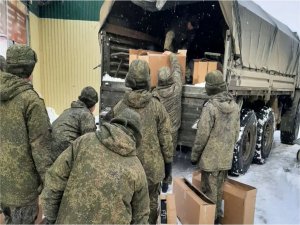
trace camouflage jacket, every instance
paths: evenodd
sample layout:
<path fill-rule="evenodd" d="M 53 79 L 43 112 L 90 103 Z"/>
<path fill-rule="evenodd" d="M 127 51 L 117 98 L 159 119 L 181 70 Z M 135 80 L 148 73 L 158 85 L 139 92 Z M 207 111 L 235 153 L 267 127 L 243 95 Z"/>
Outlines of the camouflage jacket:
<path fill-rule="evenodd" d="M 67 109 L 53 122 L 52 127 L 53 125 L 53 130 L 52 134 L 53 138 L 52 148 L 57 158 L 71 143 L 73 141 L 83 134 L 96 131 L 95 119 L 93 115 L 83 102 L 79 100 L 71 102 L 71 108 Z"/>
<path fill-rule="evenodd" d="M 159 98 L 160 101 L 164 106 L 170 117 L 171 123 L 171 131 L 172 133 L 177 132 L 181 125 L 181 106 L 182 86 L 182 82 L 180 65 L 176 56 L 176 55 L 171 54 L 170 58 L 171 64 L 171 71 L 174 81 L 173 85 L 167 86 L 159 86 L 153 90 L 153 95 Z"/>
<path fill-rule="evenodd" d="M 23 79 L 11 74 L 0 72 L 0 97 L 1 101 L 0 108 L 0 115 L 1 119 L 0 128 L 0 144 L 1 148 L 0 165 L 0 202 L 9 206 L 22 206 L 35 200 L 38 196 L 41 190 L 46 170 L 52 165 L 51 154 L 51 128 L 49 119 L 44 102 L 33 89 L 32 85 Z"/>
<path fill-rule="evenodd" d="M 147 223 L 149 215 L 149 200 L 146 176 L 142 166 L 139 160 L 136 156 L 135 141 L 130 135 L 127 135 L 125 128 L 118 125 L 105 123 L 101 127 L 101 131 L 85 134 L 74 141 L 58 158 L 53 165 L 48 171 L 46 177 L 46 184 L 42 196 L 42 202 L 45 216 L 59 224 L 143 224 Z"/>
<path fill-rule="evenodd" d="M 199 161 L 200 169 L 205 171 L 212 172 L 210 171 L 228 170 L 231 168 L 233 155 L 234 146 L 238 138 L 240 126 L 240 119 L 239 108 L 231 95 L 226 92 L 222 92 L 214 96 L 204 105 L 200 119 L 198 123 L 198 127 L 196 137 L 192 151 L 191 160 L 194 161 Z"/>
<path fill-rule="evenodd" d="M 130 91 L 125 93 L 124 97 L 113 109 L 113 114 L 117 115 L 126 108 L 132 109 L 139 113 L 141 118 L 142 132 L 142 144 L 137 150 L 137 155 L 141 162 L 145 170 L 148 182 L 149 185 L 161 182 L 165 176 L 164 169 L 164 163 L 171 163 L 173 160 L 173 148 L 169 116 L 164 107 L 159 101 L 158 99 L 154 98 L 150 92 L 143 90 L 138 90 L 136 91 Z"/>

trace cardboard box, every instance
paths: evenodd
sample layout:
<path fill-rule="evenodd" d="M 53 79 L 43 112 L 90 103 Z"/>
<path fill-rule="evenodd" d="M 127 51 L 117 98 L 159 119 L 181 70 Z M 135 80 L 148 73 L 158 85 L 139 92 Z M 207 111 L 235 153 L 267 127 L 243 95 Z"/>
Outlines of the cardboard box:
<path fill-rule="evenodd" d="M 221 68 L 221 64 L 219 62 L 213 61 L 209 61 L 203 62 L 198 60 L 200 59 L 195 59 L 194 62 L 193 79 L 193 84 L 195 84 L 205 82 L 205 77 L 207 73 Z"/>
<path fill-rule="evenodd" d="M 221 224 L 253 224 L 254 222 L 256 195 L 257 190 L 253 187 L 231 179 L 227 179 L 224 183 L 223 189 L 224 211 L 224 216 Z M 192 184 L 200 191 L 201 179 L 201 172 L 193 172 Z"/>
<path fill-rule="evenodd" d="M 173 194 L 168 194 L 166 195 L 160 195 L 160 214 L 159 218 L 160 220 L 158 224 L 177 224 L 177 217 L 175 199 L 175 195 Z"/>
<path fill-rule="evenodd" d="M 182 178 L 175 178 L 173 184 L 173 192 L 175 196 L 176 203 L 176 207 L 177 215 L 182 224 L 214 224 L 216 206 L 202 193 L 190 184 L 186 179 Z"/>
<path fill-rule="evenodd" d="M 170 63 L 169 56 L 163 54 L 159 52 L 155 52 L 151 51 L 130 49 L 129 52 L 129 63 L 130 65 L 133 60 L 138 59 L 144 60 L 148 62 L 150 69 L 151 83 L 151 87 L 155 87 L 157 86 L 158 78 L 158 72 L 161 67 L 166 67 L 164 66 L 170 67 Z M 186 50 L 178 50 L 179 54 L 177 54 L 178 60 L 181 67 L 182 73 L 182 80 L 184 84 L 185 79 L 186 59 Z"/>

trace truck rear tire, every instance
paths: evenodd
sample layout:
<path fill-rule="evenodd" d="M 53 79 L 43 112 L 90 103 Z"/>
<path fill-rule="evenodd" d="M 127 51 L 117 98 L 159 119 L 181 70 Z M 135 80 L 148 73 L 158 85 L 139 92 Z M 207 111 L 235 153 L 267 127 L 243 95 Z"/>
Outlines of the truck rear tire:
<path fill-rule="evenodd" d="M 275 128 L 275 118 L 273 112 L 271 108 L 266 106 L 262 108 L 256 113 L 258 123 L 257 124 L 257 134 L 256 149 L 255 154 L 253 160 L 253 162 L 258 164 L 262 164 L 266 161 L 265 160 L 269 155 L 272 148 L 273 141 Z"/>
<path fill-rule="evenodd" d="M 257 126 L 257 121 L 255 113 L 253 110 L 245 109 L 241 110 L 240 132 L 239 138 L 235 146 L 234 151 L 233 157 L 232 168 L 229 172 L 229 174 L 233 176 L 237 176 L 240 174 L 245 174 L 249 168 L 252 162 L 255 151 L 256 138 Z"/>
<path fill-rule="evenodd" d="M 281 143 L 291 145 L 293 145 L 295 140 L 297 139 L 299 133 L 300 117 L 300 103 L 299 101 L 296 111 L 293 112 L 293 110 L 286 112 L 287 115 L 289 119 L 293 119 L 294 122 L 290 130 L 286 131 L 281 131 L 280 133 Z"/>

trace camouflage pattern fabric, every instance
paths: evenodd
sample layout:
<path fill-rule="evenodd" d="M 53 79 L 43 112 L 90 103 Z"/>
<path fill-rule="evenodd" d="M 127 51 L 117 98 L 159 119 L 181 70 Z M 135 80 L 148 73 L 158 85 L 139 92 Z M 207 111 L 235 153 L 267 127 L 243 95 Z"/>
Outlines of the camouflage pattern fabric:
<path fill-rule="evenodd" d="M 214 171 L 227 170 L 231 169 L 234 146 L 238 138 L 240 126 L 240 121 L 239 108 L 230 94 L 226 92 L 221 92 L 213 96 L 204 106 L 198 123 L 198 127 L 194 144 L 192 151 L 191 158 L 192 162 L 199 162 L 199 166 L 202 171 L 210 172 Z"/>
<path fill-rule="evenodd" d="M 48 171 L 46 177 L 46 184 L 42 196 L 42 201 L 45 217 L 51 221 L 55 221 L 59 224 L 147 224 L 149 216 L 149 195 L 147 185 L 146 175 L 140 162 L 136 155 L 135 143 L 134 139 L 123 130 L 119 128 L 119 125 L 104 123 L 100 130 L 92 133 L 85 134 L 74 141 L 58 158 L 53 165 Z"/>
<path fill-rule="evenodd" d="M 6 62 L 5 58 L 1 55 L 0 56 L 0 71 L 3 71 L 3 73 L 6 69 Z"/>
<path fill-rule="evenodd" d="M 13 74 L 22 78 L 28 78 L 31 74 L 34 68 L 37 61 L 37 57 L 35 51 L 30 48 L 29 46 L 23 45 L 11 45 L 7 50 L 6 54 L 7 72 Z"/>
<path fill-rule="evenodd" d="M 162 104 L 155 98 L 152 95 L 149 91 L 143 90 L 132 91 L 126 92 L 123 98 L 113 109 L 113 113 L 115 116 L 122 112 L 124 109 L 129 108 L 139 113 L 141 118 L 142 134 L 142 144 L 137 150 L 137 154 L 146 172 L 148 184 L 153 185 L 157 184 L 163 180 L 164 176 L 164 163 L 171 163 L 173 160 L 173 150 L 172 139 L 170 129 L 170 122 L 168 114 Z"/>
<path fill-rule="evenodd" d="M 93 115 L 90 111 L 82 101 L 78 100 L 71 103 L 71 108 L 67 109 L 53 122 L 52 127 L 53 125 L 53 130 L 52 134 L 53 138 L 52 149 L 55 155 L 55 159 L 76 139 L 80 136 L 86 133 L 96 131 L 95 119 Z"/>
<path fill-rule="evenodd" d="M 137 90 L 126 92 L 124 97 L 113 109 L 114 115 L 117 115 L 127 108 L 130 108 L 140 114 L 142 130 L 142 143 L 137 149 L 137 154 L 144 168 L 147 177 L 148 187 L 159 184 L 165 178 L 164 164 L 173 162 L 173 147 L 171 133 L 171 126 L 169 116 L 164 107 L 156 98 L 154 98 L 150 92 L 145 90 Z M 155 208 L 158 200 L 158 194 L 150 196 L 150 202 L 151 210 L 150 214 L 153 219 L 156 215 L 157 208 Z M 153 198 L 157 196 L 157 199 Z"/>
<path fill-rule="evenodd" d="M 33 89 L 32 85 L 23 79 L 11 74 L 1 72 L 0 77 L 0 97 L 1 101 L 0 108 L 0 115 L 1 119 L 0 128 L 0 144 L 1 148 L 0 167 L 0 178 L 1 182 L 0 189 L 0 202 L 8 207 L 20 207 L 36 200 L 42 188 L 45 173 L 52 163 L 51 157 L 51 128 L 44 102 Z"/>
<path fill-rule="evenodd" d="M 34 224 L 36 219 L 38 215 L 39 208 L 38 207 L 38 202 L 36 201 L 34 201 L 32 205 L 28 205 L 19 207 L 10 207 L 2 205 L 1 204 L 1 209 L 5 217 L 5 224 Z"/>
<path fill-rule="evenodd" d="M 201 189 L 204 194 L 216 204 L 216 208 L 215 219 L 219 218 L 217 217 L 222 217 L 222 210 L 221 208 L 222 204 L 223 188 L 223 184 L 227 176 L 227 171 L 222 171 L 208 172 L 202 171 L 201 174 Z"/>
<path fill-rule="evenodd" d="M 132 61 L 129 67 L 129 69 L 125 79 L 125 86 L 128 87 L 129 87 L 135 90 L 138 89 L 144 89 L 149 90 L 151 85 L 150 84 L 150 69 L 148 63 L 145 61 L 137 59 Z"/>
<path fill-rule="evenodd" d="M 150 202 L 150 211 L 149 220 L 149 224 L 157 224 L 158 217 L 159 213 L 158 210 L 159 212 L 159 198 L 161 186 L 159 182 L 158 184 L 150 185 L 148 185 L 149 194 Z"/>
<path fill-rule="evenodd" d="M 169 76 L 167 75 L 164 82 L 161 81 L 161 76 L 159 75 L 158 87 L 153 90 L 153 95 L 159 98 L 160 101 L 164 106 L 170 117 L 171 123 L 171 131 L 176 138 L 176 134 L 181 125 L 181 106 L 182 86 L 181 71 L 179 62 L 175 54 L 170 54 L 171 69 L 171 73 Z M 175 147 L 177 145 L 177 138 L 172 140 Z M 166 74 L 166 71 L 160 71 L 161 73 Z"/>

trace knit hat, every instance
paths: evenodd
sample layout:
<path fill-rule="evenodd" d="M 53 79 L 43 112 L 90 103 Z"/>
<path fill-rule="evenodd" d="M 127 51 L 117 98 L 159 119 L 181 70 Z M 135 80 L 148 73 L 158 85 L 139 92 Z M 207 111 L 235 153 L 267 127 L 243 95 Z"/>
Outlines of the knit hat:
<path fill-rule="evenodd" d="M 222 73 L 218 70 L 216 70 L 211 72 L 210 72 L 206 75 L 205 80 L 206 81 L 205 88 L 208 95 L 214 95 L 224 91 L 227 91 L 227 86 L 225 81 L 224 81 Z"/>
<path fill-rule="evenodd" d="M 86 87 L 81 91 L 81 95 L 77 98 L 81 101 L 88 107 L 86 108 L 92 108 L 98 101 L 98 95 L 96 91 L 93 87 L 89 86 L 87 87 Z"/>
<path fill-rule="evenodd" d="M 149 90 L 150 88 L 150 71 L 148 63 L 145 61 L 137 59 L 137 60 L 132 61 L 132 62 L 129 67 L 129 70 L 126 76 L 125 81 L 125 86 L 128 87 L 132 88 L 133 90 L 144 89 Z"/>
<path fill-rule="evenodd" d="M 31 75 L 35 65 L 37 61 L 37 57 L 35 51 L 30 48 L 29 46 L 23 45 L 15 45 L 17 44 L 10 46 L 7 50 L 6 54 L 7 72 L 13 74 L 22 78 L 27 78 Z"/>

